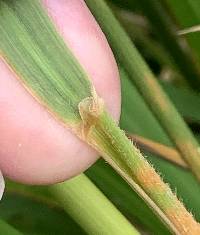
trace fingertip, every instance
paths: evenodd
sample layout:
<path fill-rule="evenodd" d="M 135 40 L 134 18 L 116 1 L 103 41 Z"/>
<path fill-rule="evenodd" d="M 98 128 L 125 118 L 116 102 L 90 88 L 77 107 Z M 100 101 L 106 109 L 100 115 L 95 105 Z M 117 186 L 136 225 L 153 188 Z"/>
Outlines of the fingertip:
<path fill-rule="evenodd" d="M 31 96 L 21 85 L 14 74 L 8 68 L 0 59 L 0 130 L 1 134 L 0 139 L 0 166 L 5 176 L 20 182 L 34 184 L 49 184 L 62 181 L 78 174 L 87 169 L 98 157 L 97 153 L 79 139 L 59 123 L 41 106 Z M 58 30 L 81 64 L 90 76 L 98 93 L 105 101 L 107 108 L 112 116 L 118 121 L 120 112 L 120 87 L 119 76 L 115 60 L 103 34 L 96 22 L 83 1 L 79 0 L 68 1 L 64 0 L 55 1 L 53 0 L 44 0 L 49 14 Z"/>

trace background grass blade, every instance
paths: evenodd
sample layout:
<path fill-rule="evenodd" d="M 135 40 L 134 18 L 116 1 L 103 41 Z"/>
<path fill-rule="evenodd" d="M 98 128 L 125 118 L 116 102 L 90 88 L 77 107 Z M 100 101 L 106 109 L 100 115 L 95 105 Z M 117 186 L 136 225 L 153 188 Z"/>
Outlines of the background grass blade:
<path fill-rule="evenodd" d="M 138 135 L 132 134 L 129 133 L 128 136 L 132 141 L 142 149 L 146 150 L 148 152 L 152 153 L 161 157 L 164 159 L 169 160 L 170 162 L 178 165 L 185 168 L 188 168 L 187 164 L 183 161 L 180 155 L 176 150 L 165 145 L 163 145 L 157 142 L 155 142 L 151 140 Z"/>
<path fill-rule="evenodd" d="M 0 228 L 1 234 L 6 235 L 22 235 L 22 233 L 21 233 L 14 228 L 12 227 L 8 224 L 2 220 L 0 220 Z"/>
<path fill-rule="evenodd" d="M 174 23 L 178 23 L 177 27 L 180 31 L 181 30 L 195 26 L 200 24 L 200 13 L 199 15 L 200 2 L 195 0 L 185 1 L 181 4 L 181 8 L 180 6 L 180 2 L 177 0 L 166 0 L 163 2 L 165 2 L 174 18 L 176 22 Z M 181 38 L 182 37 L 186 38 L 190 46 L 193 50 L 193 52 L 196 56 L 198 63 L 200 62 L 200 47 L 199 42 L 200 36 L 200 32 L 196 32 L 194 33 L 190 33 L 179 37 Z"/>
<path fill-rule="evenodd" d="M 163 5 L 162 1 L 150 0 L 138 0 L 138 4 L 144 14 L 148 19 L 155 34 L 160 39 L 160 43 L 164 46 L 170 55 L 174 65 L 176 65 L 177 68 L 182 75 L 187 81 L 194 90 L 199 90 L 200 84 L 200 69 L 199 64 L 196 63 L 195 59 L 189 51 L 184 47 L 179 39 L 180 39 L 177 34 L 177 30 L 167 10 Z M 180 9 L 180 4 L 179 7 Z"/>
<path fill-rule="evenodd" d="M 50 197 L 46 187 L 42 187 L 26 186 L 13 183 L 7 181 L 7 189 L 4 197 L 0 205 L 0 217 L 7 222 L 20 231 L 24 234 L 29 235 L 44 235 L 55 234 L 64 235 L 68 234 L 73 235 L 87 235 L 72 218 L 57 204 L 55 199 Z M 2 231 L 0 230 L 1 235 L 5 235 Z M 10 232 L 8 235 L 12 235 Z"/>

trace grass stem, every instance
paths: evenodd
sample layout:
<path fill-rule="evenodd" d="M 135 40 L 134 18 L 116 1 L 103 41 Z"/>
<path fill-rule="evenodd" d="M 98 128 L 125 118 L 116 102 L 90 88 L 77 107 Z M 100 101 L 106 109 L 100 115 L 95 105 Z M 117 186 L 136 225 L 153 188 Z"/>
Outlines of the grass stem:
<path fill-rule="evenodd" d="M 138 235 L 140 234 L 128 221 L 102 193 L 89 179 L 88 177 L 82 174 L 66 182 L 54 185 L 49 188 L 53 194 L 58 200 L 66 211 L 88 234 L 95 235 L 109 235 L 113 234 L 118 235 Z"/>
<path fill-rule="evenodd" d="M 109 116 L 105 111 L 96 116 L 91 108 L 91 104 L 89 105 L 87 101 L 84 112 L 81 109 L 82 115 L 81 113 L 82 118 L 87 118 L 83 121 L 88 124 L 89 122 L 97 117 L 88 131 L 82 136 L 83 140 L 95 148 L 104 158 L 130 185 L 146 202 L 159 216 L 163 221 L 171 230 L 175 234 L 187 235 L 189 230 L 194 235 L 200 234 L 200 226 L 194 219 L 191 214 L 187 211 L 183 205 L 172 192 L 168 185 L 164 183 L 160 177 L 145 159 L 139 151 L 124 134 L 124 133 Z"/>
<path fill-rule="evenodd" d="M 150 70 L 128 36 L 103 0 L 101 1 L 86 0 L 88 7 L 89 7 L 105 33 L 110 44 L 118 60 L 124 67 L 135 85 L 154 114 L 157 118 L 164 129 L 176 146 L 184 160 L 188 163 L 189 167 L 196 177 L 200 180 L 200 148 L 198 143 L 182 118 L 168 97 L 164 92 L 153 74 Z"/>

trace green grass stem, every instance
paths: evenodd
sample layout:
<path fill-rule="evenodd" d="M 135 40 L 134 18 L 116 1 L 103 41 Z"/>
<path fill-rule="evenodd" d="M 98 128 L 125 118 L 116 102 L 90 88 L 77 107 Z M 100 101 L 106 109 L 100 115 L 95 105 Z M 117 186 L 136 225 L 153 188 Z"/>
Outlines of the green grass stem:
<path fill-rule="evenodd" d="M 138 235 L 140 234 L 128 221 L 102 193 L 89 179 L 88 177 L 82 174 L 70 180 L 63 183 L 57 184 L 50 187 L 50 189 L 53 194 L 58 200 L 69 215 L 89 234 L 94 235 L 109 235 L 113 234 L 118 235 Z"/>
<path fill-rule="evenodd" d="M 89 7 L 105 33 L 110 44 L 118 60 L 122 64 L 135 85 L 142 95 L 144 99 L 163 127 L 164 128 L 175 145 L 180 152 L 182 157 L 188 164 L 195 176 L 200 180 L 200 148 L 198 143 L 182 118 L 168 97 L 164 92 L 151 71 L 137 50 L 128 36 L 103 0 L 101 1 L 86 0 L 87 5 Z"/>

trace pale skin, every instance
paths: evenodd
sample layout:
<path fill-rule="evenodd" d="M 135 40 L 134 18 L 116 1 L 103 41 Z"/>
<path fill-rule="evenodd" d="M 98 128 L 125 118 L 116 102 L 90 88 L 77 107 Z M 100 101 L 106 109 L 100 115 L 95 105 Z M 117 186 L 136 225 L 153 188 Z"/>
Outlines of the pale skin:
<path fill-rule="evenodd" d="M 4 62 L 0 60 L 0 158 L 0 168 L 4 175 L 16 181 L 32 184 L 50 184 L 62 181 L 78 174 L 82 172 L 95 162 L 98 157 L 98 154 L 75 136 L 66 128 L 49 114 L 25 89 L 19 82 L 15 75 Z M 119 76 L 115 60 L 106 40 L 95 20 L 82 0 L 43 0 L 43 4 L 56 27 L 66 43 L 71 49 L 89 75 L 99 95 L 105 100 L 106 108 L 117 122 L 119 118 L 120 112 L 120 87 Z"/>

